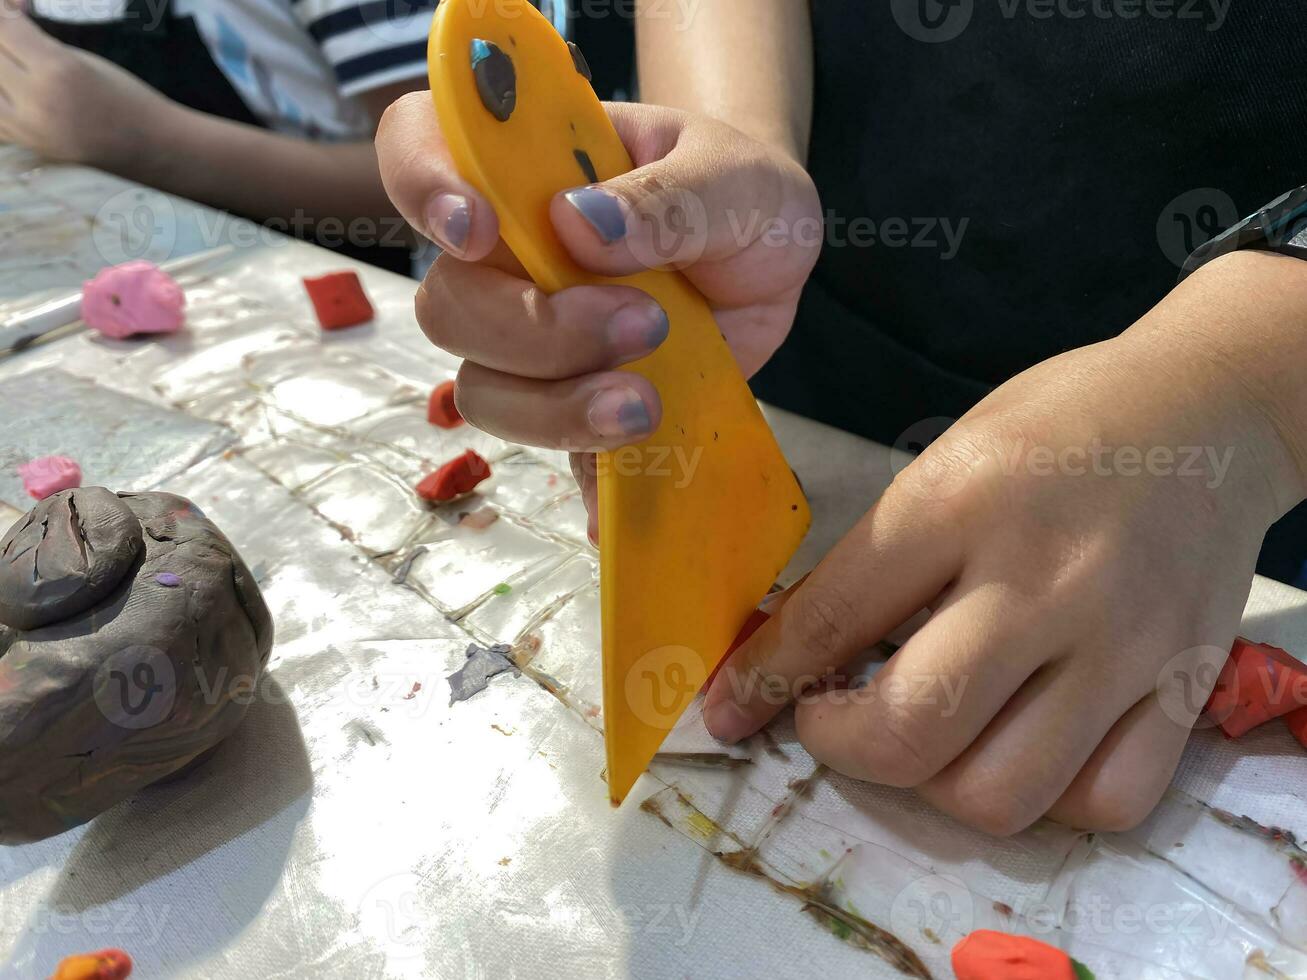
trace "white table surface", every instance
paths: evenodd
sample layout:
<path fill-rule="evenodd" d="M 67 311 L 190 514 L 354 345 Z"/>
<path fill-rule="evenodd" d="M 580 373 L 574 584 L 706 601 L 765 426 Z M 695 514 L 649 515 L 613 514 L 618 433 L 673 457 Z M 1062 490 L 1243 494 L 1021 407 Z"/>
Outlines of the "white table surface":
<path fill-rule="evenodd" d="M 188 285 L 189 329 L 167 340 L 112 342 L 82 332 L 0 361 L 0 397 L 32 408 L 0 422 L 0 524 L 27 507 L 11 470 L 38 433 L 87 465 L 86 479 L 122 489 L 164 488 L 191 497 L 227 532 L 259 579 L 278 626 L 266 680 L 241 729 L 200 773 L 133 798 L 84 827 L 39 844 L 0 850 L 0 959 L 3 976 L 45 977 L 63 955 L 114 945 L 130 951 L 142 978 L 673 977 L 903 976 L 860 943 L 859 918 L 892 931 L 944 979 L 950 945 L 974 926 L 1031 932 L 1069 950 L 1105 978 L 1307 977 L 1307 876 L 1295 838 L 1307 839 L 1307 757 L 1279 724 L 1232 744 L 1211 731 L 1197 732 L 1163 806 L 1136 832 L 1093 836 L 1045 823 L 1007 841 L 985 838 L 932 811 L 907 792 L 868 786 L 820 771 L 797 743 L 788 714 L 737 753 L 752 761 L 732 770 L 655 765 L 621 809 L 609 808 L 604 785 L 595 562 L 565 463 L 558 454 L 524 451 L 466 428 L 445 433 L 424 423 L 425 394 L 457 364 L 429 346 L 412 320 L 413 282 L 359 266 L 379 313 L 376 324 L 325 336 L 317 328 L 298 280 L 351 263 L 228 217 L 85 169 L 42 166 L 19 151 L 0 149 L 0 315 L 74 287 L 105 264 L 143 256 L 158 261 L 232 242 L 240 253 L 205 281 Z M 785 581 L 810 567 L 886 486 L 903 456 L 806 419 L 767 412 L 814 505 L 815 525 Z M 480 498 L 501 518 L 482 532 L 416 506 L 409 488 L 427 467 L 473 445 L 497 465 Z M 1246 636 L 1307 650 L 1307 594 L 1258 579 L 1246 612 Z M 509 642 L 526 669 L 451 707 L 446 682 L 469 642 Z M 691 751 L 712 745 L 694 718 L 666 747 Z M 418 543 L 428 547 L 404 586 L 391 583 L 394 566 Z M 757 874 L 738 870 L 718 855 L 756 853 Z"/>

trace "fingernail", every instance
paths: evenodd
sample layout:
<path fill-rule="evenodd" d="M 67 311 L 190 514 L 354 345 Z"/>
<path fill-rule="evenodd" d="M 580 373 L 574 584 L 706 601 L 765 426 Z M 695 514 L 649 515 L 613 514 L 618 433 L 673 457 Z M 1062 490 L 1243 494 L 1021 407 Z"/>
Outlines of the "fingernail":
<path fill-rule="evenodd" d="M 740 706 L 728 699 L 706 704 L 703 715 L 705 724 L 710 734 L 719 741 L 729 744 L 736 743 L 752 733 L 752 722 Z"/>
<path fill-rule="evenodd" d="M 605 437 L 627 437 L 647 435 L 652 429 L 650 414 L 642 398 L 634 389 L 623 386 L 602 390 L 592 399 L 588 412 L 589 423 L 596 434 Z"/>
<path fill-rule="evenodd" d="M 659 347 L 669 336 L 669 320 L 662 308 L 654 302 L 637 302 L 620 307 L 609 320 L 607 326 L 608 338 L 611 349 L 622 361 L 646 355 Z"/>
<path fill-rule="evenodd" d="M 606 244 L 611 244 L 624 238 L 627 233 L 625 213 L 619 200 L 613 195 L 599 187 L 581 187 L 564 193 L 564 197 L 593 228 Z"/>
<path fill-rule="evenodd" d="M 426 216 L 428 234 L 444 249 L 458 255 L 464 254 L 470 233 L 471 220 L 470 202 L 460 194 L 440 193 L 432 200 L 427 209 Z"/>

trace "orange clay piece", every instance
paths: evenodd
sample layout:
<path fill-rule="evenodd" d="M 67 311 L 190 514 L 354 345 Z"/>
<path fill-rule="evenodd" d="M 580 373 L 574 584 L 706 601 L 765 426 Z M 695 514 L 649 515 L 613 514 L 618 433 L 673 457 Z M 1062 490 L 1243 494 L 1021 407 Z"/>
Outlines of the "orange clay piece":
<path fill-rule="evenodd" d="M 375 311 L 356 272 L 348 270 L 315 277 L 304 278 L 303 283 L 321 327 L 328 331 L 344 329 L 372 321 L 375 316 Z"/>
<path fill-rule="evenodd" d="M 712 671 L 704 685 L 705 691 L 733 653 L 747 642 L 770 618 L 769 614 L 760 609 L 756 609 L 752 611 L 737 635 L 728 648 L 720 663 Z"/>
<path fill-rule="evenodd" d="M 953 948 L 951 959 L 957 980 L 1076 980 L 1076 970 L 1071 958 L 1060 950 L 1031 938 L 987 930 L 977 930 L 968 935 Z"/>
<path fill-rule="evenodd" d="M 1296 710 L 1284 718 L 1292 734 L 1303 747 L 1307 749 L 1307 706 Z"/>
<path fill-rule="evenodd" d="M 1261 725 L 1307 705 L 1307 667 L 1282 649 L 1237 638 L 1229 659 L 1223 668 L 1205 710 L 1229 738 L 1236 738 Z"/>
<path fill-rule="evenodd" d="M 68 957 L 59 964 L 50 980 L 125 980 L 132 972 L 133 964 L 129 955 L 120 949 L 106 949 L 95 953 Z"/>
<path fill-rule="evenodd" d="M 416 492 L 421 498 L 430 502 L 439 503 L 447 502 L 470 492 L 491 476 L 491 467 L 475 450 L 467 450 L 463 454 L 444 464 L 436 471 L 425 478 L 417 485 Z"/>
<path fill-rule="evenodd" d="M 576 285 L 615 282 L 640 288 L 655 298 L 670 318 L 670 336 L 655 353 L 624 368 L 648 377 L 662 395 L 661 427 L 646 441 L 597 460 L 605 728 L 609 796 L 621 802 L 797 548 L 811 523 L 808 506 L 702 295 L 677 271 L 653 271 L 607 280 L 579 268 L 556 237 L 548 210 L 557 193 L 632 171 L 633 163 L 567 43 L 527 0 L 443 0 L 435 15 L 429 54 L 431 87 L 443 135 L 460 174 L 489 200 L 497 213 L 502 237 L 536 283 L 549 294 Z M 473 64 L 474 54 L 487 96 L 483 101 Z"/>
<path fill-rule="evenodd" d="M 439 385 L 432 391 L 428 405 L 428 420 L 430 424 L 447 429 L 455 428 L 463 424 L 464 420 L 455 403 L 455 382 L 447 381 Z"/>

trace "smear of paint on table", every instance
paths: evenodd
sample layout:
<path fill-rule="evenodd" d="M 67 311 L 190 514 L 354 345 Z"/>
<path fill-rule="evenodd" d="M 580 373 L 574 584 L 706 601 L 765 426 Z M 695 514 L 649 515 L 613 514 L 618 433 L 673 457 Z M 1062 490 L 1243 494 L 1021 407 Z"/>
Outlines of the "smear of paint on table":
<path fill-rule="evenodd" d="M 428 550 L 426 546 L 418 546 L 403 560 L 394 573 L 392 580 L 393 584 L 401 585 L 405 584 L 414 564 L 422 555 L 426 554 Z"/>

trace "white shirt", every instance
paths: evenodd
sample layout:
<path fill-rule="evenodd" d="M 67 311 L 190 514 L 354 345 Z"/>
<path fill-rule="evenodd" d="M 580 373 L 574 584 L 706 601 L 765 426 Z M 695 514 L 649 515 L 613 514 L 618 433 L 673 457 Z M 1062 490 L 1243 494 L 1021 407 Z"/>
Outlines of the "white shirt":
<path fill-rule="evenodd" d="M 176 0 L 171 5 L 175 17 L 192 16 L 214 59 L 253 113 L 272 129 L 305 137 L 341 140 L 371 138 L 374 124 L 358 95 L 388 84 L 426 77 L 426 46 L 436 0 Z M 52 20 L 80 23 L 100 23 L 122 19 L 127 0 L 31 0 L 33 13 Z M 562 30 L 566 25 L 566 3 L 539 0 L 538 4 Z M 156 12 L 160 5 L 154 0 L 147 8 Z"/>

